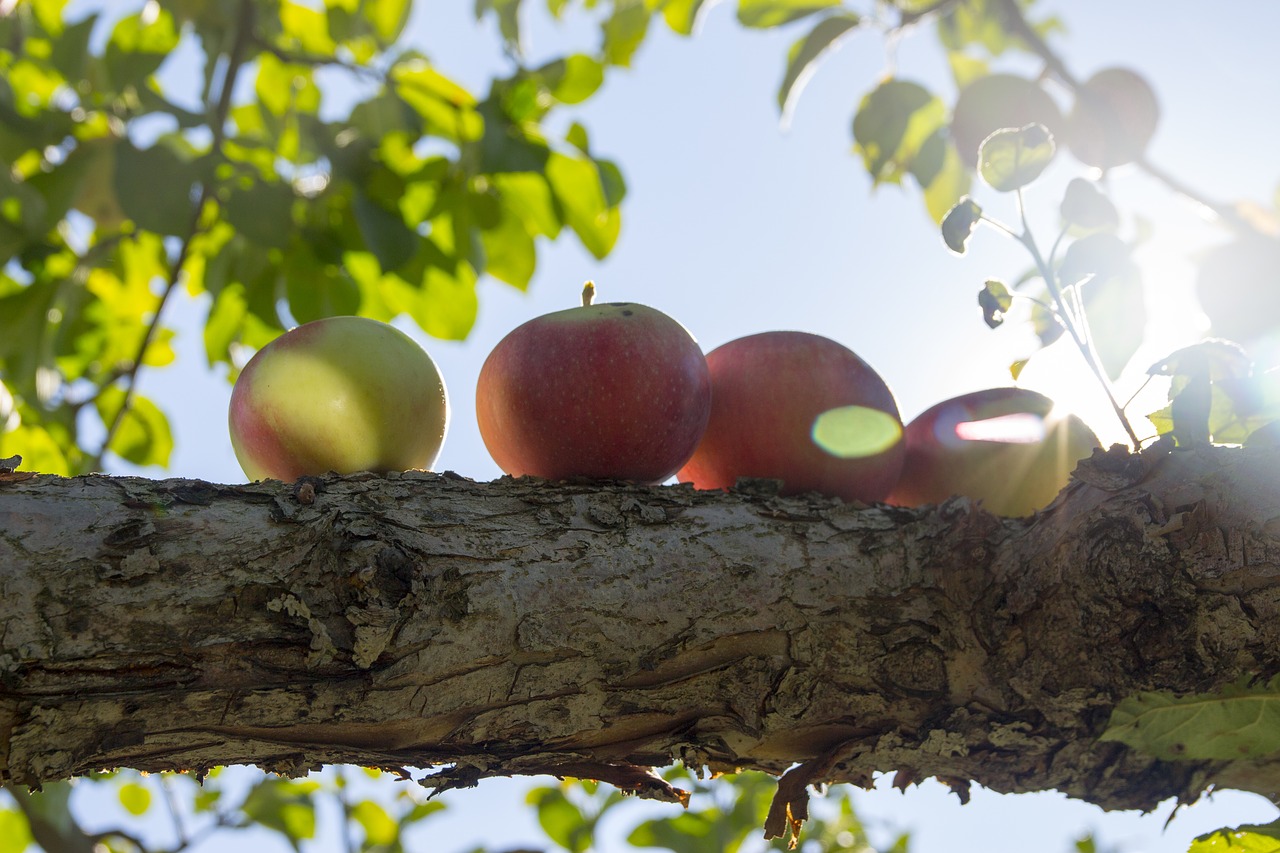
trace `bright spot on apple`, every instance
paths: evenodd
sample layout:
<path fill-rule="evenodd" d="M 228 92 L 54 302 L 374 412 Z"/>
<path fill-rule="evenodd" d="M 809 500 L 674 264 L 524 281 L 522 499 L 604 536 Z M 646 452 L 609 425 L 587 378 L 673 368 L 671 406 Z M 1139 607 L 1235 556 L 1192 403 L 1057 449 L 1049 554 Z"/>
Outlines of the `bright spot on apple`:
<path fill-rule="evenodd" d="M 813 441 L 826 452 L 838 458 L 845 459 L 863 458 L 877 455 L 889 449 L 902 438 L 902 427 L 897 418 L 886 412 L 873 408 L 851 405 L 828 410 L 822 413 L 815 419 L 812 429 Z"/>
<path fill-rule="evenodd" d="M 965 441 L 984 441 L 1014 444 L 1032 444 L 1042 441 L 1047 434 L 1043 417 L 1032 413 L 1014 413 L 985 419 L 961 422 L 955 425 L 954 432 L 956 437 Z"/>

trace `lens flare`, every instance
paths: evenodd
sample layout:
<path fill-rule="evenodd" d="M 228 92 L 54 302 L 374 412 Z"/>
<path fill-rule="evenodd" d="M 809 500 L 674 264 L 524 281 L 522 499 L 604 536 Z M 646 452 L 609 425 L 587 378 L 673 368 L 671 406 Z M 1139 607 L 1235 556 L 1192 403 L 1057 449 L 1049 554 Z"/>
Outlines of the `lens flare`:
<path fill-rule="evenodd" d="M 812 429 L 812 439 L 824 451 L 838 458 L 845 459 L 863 458 L 877 455 L 894 446 L 902 437 L 902 426 L 894 415 L 877 409 L 859 406 L 846 406 L 825 411 L 815 419 Z"/>
<path fill-rule="evenodd" d="M 1031 413 L 1014 413 L 985 419 L 957 423 L 954 428 L 956 437 L 965 441 L 983 441 L 1013 444 L 1033 444 L 1044 440 L 1046 433 L 1045 420 L 1042 416 Z"/>

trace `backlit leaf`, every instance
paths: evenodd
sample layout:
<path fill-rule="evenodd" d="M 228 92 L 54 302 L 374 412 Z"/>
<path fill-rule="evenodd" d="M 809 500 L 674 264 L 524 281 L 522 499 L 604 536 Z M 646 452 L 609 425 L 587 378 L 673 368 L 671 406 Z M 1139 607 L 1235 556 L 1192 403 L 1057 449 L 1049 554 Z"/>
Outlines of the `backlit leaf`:
<path fill-rule="evenodd" d="M 1119 226 L 1119 215 L 1115 206 L 1094 183 L 1081 178 L 1073 178 L 1068 185 L 1060 209 L 1064 221 L 1079 228 L 1091 230 L 1113 230 Z"/>
<path fill-rule="evenodd" d="M 786 69 L 777 96 L 778 104 L 784 127 L 788 124 L 796 102 L 823 55 L 837 46 L 840 39 L 859 24 L 861 20 L 856 14 L 847 12 L 834 14 L 819 21 L 808 34 L 795 42 L 789 50 Z"/>
<path fill-rule="evenodd" d="M 737 14 L 739 22 L 745 26 L 755 28 L 768 28 L 782 25 L 832 7 L 840 5 L 840 0 L 739 0 Z"/>
<path fill-rule="evenodd" d="M 945 244 L 955 253 L 963 255 L 967 250 L 967 243 L 982 214 L 982 208 L 970 198 L 965 196 L 946 214 L 941 224 L 941 231 Z"/>
<path fill-rule="evenodd" d="M 1054 157 L 1056 146 L 1052 136 L 1044 126 L 1039 124 L 1031 124 L 1021 128 L 998 130 L 982 142 L 979 152 L 979 173 L 988 184 L 998 191 L 1009 192 L 1025 186 L 1038 178 Z"/>
<path fill-rule="evenodd" d="M 1230 829 L 1220 829 L 1197 837 L 1190 846 L 1188 853 L 1280 853 L 1280 821 L 1265 825 L 1245 825 Z"/>
<path fill-rule="evenodd" d="M 142 816 L 147 812 L 151 804 L 152 798 L 151 790 L 136 782 L 128 782 L 121 785 L 118 791 L 118 798 L 124 809 L 134 816 Z"/>
<path fill-rule="evenodd" d="M 240 808 L 250 820 L 284 835 L 296 850 L 301 850 L 301 841 L 315 837 L 316 824 L 314 796 L 319 784 L 311 781 L 267 777 L 252 788 Z"/>
<path fill-rule="evenodd" d="M 1259 759 L 1280 752 L 1280 677 L 1261 685 L 1250 686 L 1245 682 L 1228 685 L 1219 691 L 1180 697 L 1169 693 L 1142 693 L 1122 700 L 1114 709 L 1107 728 L 1100 739 L 1104 741 L 1117 741 L 1162 760 L 1220 760 Z"/>
<path fill-rule="evenodd" d="M 364 850 L 375 846 L 388 847 L 399 839 L 399 826 L 381 805 L 371 800 L 364 800 L 355 804 L 351 809 L 351 819 L 358 823 L 364 831 Z"/>
<path fill-rule="evenodd" d="M 104 52 L 104 61 L 114 87 L 121 89 L 131 85 L 137 85 L 158 70 L 178 44 L 178 34 L 173 17 L 169 10 L 157 4 L 150 4 L 144 11 L 123 18 L 115 26 Z"/>
<path fill-rule="evenodd" d="M 644 0 L 615 0 L 613 13 L 605 20 L 602 26 L 604 40 L 603 51 L 605 59 L 609 64 L 624 67 L 630 67 L 632 57 L 643 41 L 651 18 L 650 12 Z"/>
<path fill-rule="evenodd" d="M 173 447 L 173 441 L 168 419 L 149 399 L 133 393 L 128 407 L 108 448 L 111 452 L 136 465 L 147 465 L 168 466 Z M 104 390 L 94 402 L 104 425 L 110 427 L 124 400 L 124 390 L 114 386 Z"/>
<path fill-rule="evenodd" d="M 384 271 L 390 271 L 399 267 L 411 258 L 417 250 L 420 238 L 418 234 L 408 227 L 400 215 L 384 208 L 365 193 L 357 191 L 353 204 L 355 219 L 365 243 L 377 258 Z"/>
<path fill-rule="evenodd" d="M 983 289 L 979 291 L 978 302 L 983 311 L 985 321 L 990 328 L 996 328 L 1004 322 L 1004 315 L 1010 308 L 1012 301 L 1012 296 L 1008 289 L 1002 282 L 993 279 L 987 281 Z"/>
<path fill-rule="evenodd" d="M 146 149 L 139 149 L 126 139 L 114 146 L 116 156 L 114 189 L 121 208 L 139 227 L 161 234 L 179 236 L 187 234 L 190 229 L 193 211 L 192 188 L 198 177 L 195 167 L 167 145 L 160 143 Z"/>
<path fill-rule="evenodd" d="M 866 169 L 876 183 L 899 183 L 912 167 L 925 145 L 945 123 L 945 105 L 920 84 L 889 78 L 862 99 L 853 122 L 853 134 L 858 152 L 862 155 Z"/>
<path fill-rule="evenodd" d="M 692 35 L 699 22 L 702 11 L 710 6 L 709 0 L 669 0 L 662 7 L 663 17 L 669 27 L 674 31 L 685 36 Z"/>
<path fill-rule="evenodd" d="M 607 204 L 600 169 L 590 160 L 553 153 L 547 162 L 546 174 L 565 221 L 579 237 L 585 247 L 597 258 L 603 258 L 610 252 L 617 239 L 621 223 L 618 209 Z"/>
<path fill-rule="evenodd" d="M 552 96 L 562 103 L 569 104 L 576 104 L 586 100 L 600 87 L 604 79 L 604 70 L 602 65 L 594 59 L 584 54 L 575 54 L 544 65 L 536 72 L 545 82 Z"/>

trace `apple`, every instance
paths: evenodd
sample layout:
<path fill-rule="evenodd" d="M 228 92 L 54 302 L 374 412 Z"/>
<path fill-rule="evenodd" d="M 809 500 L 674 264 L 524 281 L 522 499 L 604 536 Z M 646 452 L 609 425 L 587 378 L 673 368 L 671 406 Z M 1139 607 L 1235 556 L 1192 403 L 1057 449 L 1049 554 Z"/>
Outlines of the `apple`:
<path fill-rule="evenodd" d="M 710 385 L 705 358 L 697 343 L 685 328 L 660 310 L 634 303 L 592 304 L 594 285 L 589 282 L 584 290 L 582 306 L 540 316 L 514 329 L 498 343 L 481 367 L 476 390 L 477 418 L 481 436 L 493 459 L 504 472 L 513 476 L 530 475 L 551 479 L 592 478 L 658 483 L 668 478 L 689 458 L 706 425 L 710 407 Z"/>
<path fill-rule="evenodd" d="M 305 323 L 280 336 L 253 355 L 237 379 L 231 395 L 229 422 L 232 445 L 245 474 L 252 479 L 296 480 L 299 476 L 364 471 L 398 471 L 432 466 L 444 439 L 449 415 L 445 385 L 431 357 L 409 336 L 385 323 L 362 317 L 342 316 Z"/>
<path fill-rule="evenodd" d="M 1082 84 L 1073 109 L 1067 120 L 1066 139 L 1071 152 L 1083 163 L 1104 169 L 1122 165 L 1139 159 L 1153 136 L 1159 119 L 1159 105 L 1153 89 L 1143 77 L 1126 68 L 1108 68 L 1099 71 Z"/>
<path fill-rule="evenodd" d="M 956 494 L 981 501 L 985 509 L 1000 516 L 1024 516 L 1048 505 L 1066 485 L 1078 461 L 1090 456 L 1099 443 L 1093 432 L 1078 416 L 1056 412 L 1052 399 L 1033 391 L 1008 386 L 972 392 L 934 405 L 907 424 L 905 435 L 906 459 L 900 479 L 887 502 L 908 507 L 940 502 Z"/>
<path fill-rule="evenodd" d="M 819 335 L 794 331 L 772 331 L 736 339 L 716 348 L 707 356 L 712 388 L 711 416 L 705 434 L 688 463 L 678 472 L 678 479 L 701 489 L 729 489 L 742 477 L 782 480 L 782 495 L 813 491 L 853 501 L 876 502 L 887 496 L 897 479 L 903 461 L 902 425 L 894 398 L 884 381 L 867 363 L 843 345 Z"/>

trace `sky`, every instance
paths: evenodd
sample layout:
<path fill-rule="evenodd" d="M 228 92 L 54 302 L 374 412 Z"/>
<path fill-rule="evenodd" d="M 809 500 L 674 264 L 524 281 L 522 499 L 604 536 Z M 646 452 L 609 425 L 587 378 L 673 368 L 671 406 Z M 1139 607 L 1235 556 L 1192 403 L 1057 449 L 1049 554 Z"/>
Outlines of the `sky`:
<path fill-rule="evenodd" d="M 600 93 L 562 117 L 588 126 L 596 150 L 619 163 L 628 179 L 621 240 L 607 260 L 595 261 L 569 237 L 540 245 L 538 271 L 527 294 L 493 280 L 480 281 L 480 320 L 462 344 L 429 339 L 405 325 L 439 364 L 449 389 L 453 418 L 437 467 L 483 481 L 500 475 L 475 427 L 473 388 L 483 358 L 508 331 L 534 316 L 575 305 L 584 279 L 594 279 L 602 301 L 638 301 L 660 308 L 682 322 L 707 350 L 737 337 L 773 329 L 800 329 L 840 340 L 870 363 L 892 387 L 905 420 L 948 396 L 1009 383 L 1008 365 L 1030 351 L 1025 331 L 986 329 L 973 296 L 987 277 L 1015 278 L 1028 264 L 1015 245 L 992 231 L 979 232 L 964 259 L 946 251 L 916 192 L 889 186 L 874 190 L 851 146 L 850 122 L 860 96 L 889 71 L 948 93 L 952 86 L 932 34 L 923 30 L 887 51 L 878 33 L 860 33 L 825 61 L 804 91 L 789 129 L 781 130 L 774 98 L 788 48 L 805 27 L 766 32 L 741 29 L 729 0 L 713 6 L 692 40 L 655 26 L 629 69 L 612 71 Z M 1220 199 L 1270 200 L 1280 179 L 1277 145 L 1280 4 L 1235 0 L 1210 4 L 1044 0 L 1036 8 L 1059 15 L 1068 30 L 1053 40 L 1079 77 L 1114 64 L 1140 69 L 1156 90 L 1164 110 L 1149 157 L 1188 183 Z M 1165 830 L 1170 804 L 1150 816 L 1110 813 L 1053 794 L 1007 797 L 980 790 L 966 807 L 933 782 L 902 794 L 881 788 L 855 797 L 861 815 L 875 827 L 913 829 L 917 853 L 1064 851 L 1086 831 L 1128 853 L 1185 850 L 1193 835 L 1222 826 L 1274 820 L 1277 809 L 1256 796 L 1226 793 L 1180 813 Z M 1154 233 L 1139 252 L 1153 306 L 1148 345 L 1133 361 L 1139 370 L 1204 333 L 1206 323 L 1190 300 L 1194 253 L 1228 239 L 1191 206 L 1136 170 L 1111 175 L 1112 192 L 1151 223 Z M 168 320 L 179 329 L 177 366 L 144 373 L 139 391 L 158 401 L 173 421 L 177 447 L 168 473 L 113 464 L 111 472 L 243 482 L 225 427 L 230 385 L 206 368 L 199 331 L 208 304 L 192 299 L 170 305 Z M 419 0 L 404 38 L 445 72 L 482 93 L 493 75 L 506 70 L 494 21 L 475 24 L 472 0 Z M 451 816 L 434 823 L 428 850 L 536 840 L 520 782 L 497 781 L 445 796 Z M 1085 414 L 1104 441 L 1122 437 L 1073 352 L 1034 358 L 1022 381 Z M 587 16 L 557 26 L 531 1 L 525 17 L 533 58 L 592 47 L 597 36 Z M 1032 223 L 1052 235 L 1062 186 L 1082 168 L 1063 157 L 1032 192 Z M 978 198 L 994 212 L 1015 216 L 1009 199 L 989 192 Z M 352 95 L 334 79 L 326 95 L 337 106 Z"/>

